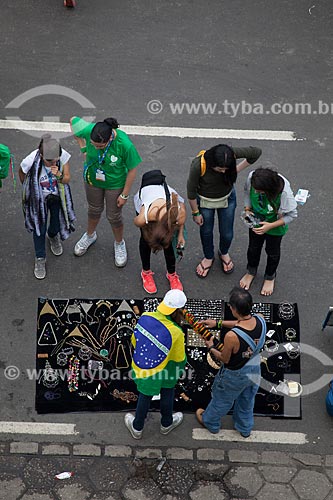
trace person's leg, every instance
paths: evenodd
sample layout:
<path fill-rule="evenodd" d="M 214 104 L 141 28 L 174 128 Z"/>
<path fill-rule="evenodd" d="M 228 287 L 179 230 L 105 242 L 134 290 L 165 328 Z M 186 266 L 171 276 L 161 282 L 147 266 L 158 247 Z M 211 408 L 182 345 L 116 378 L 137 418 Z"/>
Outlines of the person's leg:
<path fill-rule="evenodd" d="M 50 219 L 49 226 L 47 231 L 47 235 L 52 253 L 56 256 L 62 255 L 63 251 L 63 247 L 61 242 L 60 229 L 60 216 L 61 204 L 60 197 L 54 196 L 49 195 L 46 200 L 48 209 L 50 213 Z"/>
<path fill-rule="evenodd" d="M 106 216 L 111 226 L 115 239 L 116 243 L 121 243 L 123 239 L 123 231 L 124 227 L 123 224 L 122 211 L 122 207 L 117 207 L 117 200 L 119 196 L 122 192 L 122 189 L 115 189 L 113 190 L 105 190 L 106 212 Z"/>
<path fill-rule="evenodd" d="M 279 264 L 281 251 L 281 246 L 282 236 L 278 236 L 266 234 L 266 242 L 265 249 L 267 256 L 267 260 L 264 278 L 263 286 L 261 292 L 262 295 L 269 296 L 273 294 L 276 272 L 277 268 Z"/>
<path fill-rule="evenodd" d="M 174 395 L 174 388 L 162 388 L 160 392 L 161 398 L 160 402 L 161 424 L 164 427 L 169 427 L 173 422 L 173 417 Z"/>
<path fill-rule="evenodd" d="M 141 393 L 139 393 L 139 394 L 136 411 L 135 416 L 133 423 L 133 426 L 135 430 L 140 431 L 143 429 L 144 425 L 145 419 L 149 410 L 152 397 L 153 396 L 148 396 Z"/>
<path fill-rule="evenodd" d="M 157 292 L 157 288 L 153 276 L 154 274 L 150 268 L 151 249 L 143 236 L 141 228 L 140 230 L 141 234 L 140 235 L 139 245 L 139 249 L 142 265 L 141 276 L 144 290 L 148 293 L 152 294 Z"/>
<path fill-rule="evenodd" d="M 50 195 L 47 199 L 47 204 L 50 215 L 50 220 L 48 230 L 47 232 L 49 237 L 52 238 L 56 236 L 59 233 L 60 229 L 60 225 L 59 212 L 61 209 L 60 197 L 50 197 Z"/>
<path fill-rule="evenodd" d="M 211 261 L 214 257 L 214 238 L 213 231 L 214 227 L 215 209 L 200 208 L 200 212 L 203 217 L 204 222 L 202 226 L 200 226 L 200 235 L 203 252 L 206 259 Z"/>
<path fill-rule="evenodd" d="M 85 183 L 84 186 L 85 186 L 86 196 L 88 204 L 88 219 L 87 232 L 88 236 L 92 236 L 96 229 L 99 222 L 104 209 L 104 204 L 105 190 Z"/>
<path fill-rule="evenodd" d="M 203 424 L 210 432 L 215 433 L 219 432 L 221 425 L 221 418 L 229 412 L 233 405 L 235 400 L 243 389 L 243 387 L 238 384 L 237 378 L 235 379 L 231 370 L 224 369 L 222 368 L 218 373 L 215 378 L 212 389 L 212 398 L 209 404 L 202 414 L 202 418 Z"/>
<path fill-rule="evenodd" d="M 35 251 L 35 254 L 36 258 L 46 258 L 45 238 L 46 232 L 46 222 L 44 225 L 40 227 L 40 236 L 38 236 L 34 230 L 33 235 L 33 239 Z"/>
<path fill-rule="evenodd" d="M 202 226 L 200 226 L 200 236 L 204 257 L 197 267 L 195 272 L 202 277 L 206 277 L 213 263 L 214 257 L 214 234 L 213 236 L 214 223 L 215 209 L 200 208 L 200 213 L 202 214 L 204 222 Z"/>
<path fill-rule="evenodd" d="M 142 234 L 142 230 L 140 228 L 140 233 L 139 247 L 139 251 L 142 264 L 142 268 L 145 272 L 150 270 L 150 265 L 151 249 L 150 247 L 144 238 Z"/>
<path fill-rule="evenodd" d="M 164 254 L 166 265 L 167 270 L 169 274 L 171 274 L 175 273 L 176 260 L 173 247 L 171 243 L 170 246 L 168 248 L 164 249 Z"/>
<path fill-rule="evenodd" d="M 233 414 L 234 426 L 236 430 L 246 437 L 250 434 L 254 424 L 253 407 L 254 409 L 255 397 L 258 390 L 258 386 L 250 385 L 249 387 L 245 388 L 236 400 L 234 406 Z"/>
<path fill-rule="evenodd" d="M 240 287 L 248 290 L 250 287 L 254 278 L 256 275 L 260 260 L 261 252 L 265 239 L 265 235 L 258 235 L 251 230 L 253 229 L 249 229 L 249 243 L 247 253 L 247 272 L 240 281 Z"/>
<path fill-rule="evenodd" d="M 246 366 L 242 369 L 243 373 L 247 375 L 248 379 L 247 385 L 237 398 L 234 405 L 233 413 L 234 427 L 238 431 L 245 437 L 249 436 L 254 424 L 253 407 L 254 409 L 255 397 L 259 388 L 260 376 L 260 367 L 256 366 Z"/>
<path fill-rule="evenodd" d="M 166 263 L 167 270 L 166 277 L 168 280 L 170 285 L 170 289 L 176 289 L 183 290 L 183 287 L 179 277 L 175 270 L 176 262 L 174 251 L 172 244 L 170 244 L 169 248 L 164 249 L 164 255 Z"/>
<path fill-rule="evenodd" d="M 90 246 L 95 243 L 97 239 L 96 228 L 99 222 L 102 213 L 104 209 L 104 189 L 93 186 L 86 183 L 83 185 L 85 186 L 86 196 L 88 204 L 88 214 L 87 231 L 82 235 L 80 239 L 76 244 L 74 248 L 74 253 L 76 256 L 80 256 L 84 255 Z"/>
<path fill-rule="evenodd" d="M 221 208 L 217 210 L 220 237 L 219 242 L 219 255 L 222 262 L 223 270 L 227 274 L 233 271 L 234 265 L 229 255 L 229 250 L 234 234 L 234 221 L 236 206 L 237 206 L 236 199 L 236 194 L 234 187 L 228 199 L 228 208 Z"/>
<path fill-rule="evenodd" d="M 33 238 L 35 253 L 34 272 L 34 276 L 38 279 L 44 279 L 46 276 L 46 255 L 45 240 L 47 224 L 46 220 L 44 225 L 40 227 L 40 234 L 38 237 L 35 231 L 33 233 Z"/>
<path fill-rule="evenodd" d="M 123 236 L 124 228 L 122 214 L 122 207 L 117 207 L 117 200 L 123 189 L 116 189 L 114 190 L 105 190 L 106 206 L 106 215 L 112 229 L 115 240 L 114 244 L 115 260 L 115 265 L 118 267 L 124 267 L 127 262 L 127 254 L 126 245 Z"/>

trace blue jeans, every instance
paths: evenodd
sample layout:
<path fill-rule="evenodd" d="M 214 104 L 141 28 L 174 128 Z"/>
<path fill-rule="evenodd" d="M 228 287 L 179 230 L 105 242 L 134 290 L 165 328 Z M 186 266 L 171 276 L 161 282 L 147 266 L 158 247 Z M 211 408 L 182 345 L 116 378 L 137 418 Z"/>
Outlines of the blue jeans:
<path fill-rule="evenodd" d="M 172 412 L 173 414 L 174 396 L 174 388 L 162 388 L 160 392 L 161 399 L 160 400 L 161 426 L 165 427 L 169 427 L 173 423 L 173 419 Z M 133 426 L 135 430 L 141 431 L 144 426 L 145 419 L 149 410 L 152 397 L 139 393 L 139 396 L 136 411 L 135 418 L 133 422 Z"/>
<path fill-rule="evenodd" d="M 59 233 L 60 229 L 59 212 L 61 208 L 60 198 L 55 196 L 48 196 L 46 199 L 47 210 L 50 214 L 50 221 L 48 231 L 48 236 L 51 238 L 55 236 Z M 40 236 L 38 236 L 34 230 L 33 237 L 36 258 L 45 258 L 46 256 L 45 241 L 47 222 L 42 226 L 40 228 Z"/>
<path fill-rule="evenodd" d="M 204 220 L 203 224 L 200 228 L 200 235 L 204 256 L 206 259 L 214 259 L 214 226 L 215 210 L 217 211 L 220 240 L 219 241 L 219 250 L 222 255 L 226 255 L 228 253 L 233 237 L 234 232 L 233 229 L 236 204 L 236 194 L 234 186 L 228 199 L 228 208 L 211 209 L 199 207 Z"/>
<path fill-rule="evenodd" d="M 225 416 L 231 409 L 234 404 L 233 414 L 234 428 L 241 433 L 246 434 L 250 433 L 254 424 L 253 410 L 256 394 L 259 388 L 260 376 L 260 359 L 257 354 L 256 359 L 248 361 L 240 370 L 230 370 L 222 367 L 216 376 L 212 388 L 212 398 L 202 416 L 205 427 L 211 432 L 215 433 L 219 432 L 221 425 L 221 417 Z"/>

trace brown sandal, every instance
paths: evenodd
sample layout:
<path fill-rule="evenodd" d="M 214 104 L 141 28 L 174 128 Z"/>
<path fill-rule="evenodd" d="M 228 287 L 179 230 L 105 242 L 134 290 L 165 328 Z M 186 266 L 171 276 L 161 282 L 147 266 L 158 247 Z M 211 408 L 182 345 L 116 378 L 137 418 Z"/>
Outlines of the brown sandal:
<path fill-rule="evenodd" d="M 206 274 L 202 275 L 198 274 L 197 270 L 196 273 L 196 274 L 199 278 L 203 279 L 207 277 L 213 265 L 215 259 L 213 257 L 211 265 L 206 267 L 203 266 L 202 261 L 197 265 L 201 267 L 202 272 L 206 272 Z"/>
<path fill-rule="evenodd" d="M 222 267 L 222 271 L 226 274 L 231 274 L 234 270 L 234 264 L 232 260 L 226 261 L 220 256 L 221 263 Z M 226 271 L 225 266 L 228 267 L 232 264 L 232 268 L 228 270 L 228 268 Z"/>

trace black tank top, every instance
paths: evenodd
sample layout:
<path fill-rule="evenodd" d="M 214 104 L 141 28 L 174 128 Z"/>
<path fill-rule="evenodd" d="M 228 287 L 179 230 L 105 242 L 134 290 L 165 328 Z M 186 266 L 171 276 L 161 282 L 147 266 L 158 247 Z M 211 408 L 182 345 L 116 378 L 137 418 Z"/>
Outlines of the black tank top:
<path fill-rule="evenodd" d="M 240 348 L 236 354 L 232 354 L 228 363 L 224 363 L 225 368 L 232 370 L 237 370 L 243 367 L 251 357 L 253 352 L 248 343 L 244 340 L 232 329 L 231 329 L 237 336 L 240 343 Z M 256 316 L 256 327 L 252 330 L 247 330 L 244 328 L 237 326 L 237 327 L 251 337 L 256 344 L 257 344 L 261 336 L 262 330 L 262 325 L 259 319 Z M 226 333 L 221 338 L 223 342 Z"/>

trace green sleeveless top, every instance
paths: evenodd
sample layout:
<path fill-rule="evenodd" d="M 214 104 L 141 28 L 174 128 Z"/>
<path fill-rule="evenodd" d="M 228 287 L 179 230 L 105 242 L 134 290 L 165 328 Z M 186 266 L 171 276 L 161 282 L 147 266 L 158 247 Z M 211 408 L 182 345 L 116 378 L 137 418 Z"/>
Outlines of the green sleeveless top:
<path fill-rule="evenodd" d="M 277 214 L 277 209 L 279 208 L 281 199 L 281 193 L 274 201 L 275 209 L 272 207 L 265 194 L 256 192 L 252 186 L 250 189 L 250 194 L 251 206 L 255 216 L 263 221 L 270 222 L 274 222 L 278 220 Z M 266 234 L 274 235 L 279 236 L 283 236 L 288 230 L 288 225 L 283 225 L 269 230 Z"/>

